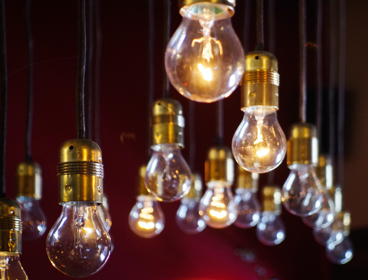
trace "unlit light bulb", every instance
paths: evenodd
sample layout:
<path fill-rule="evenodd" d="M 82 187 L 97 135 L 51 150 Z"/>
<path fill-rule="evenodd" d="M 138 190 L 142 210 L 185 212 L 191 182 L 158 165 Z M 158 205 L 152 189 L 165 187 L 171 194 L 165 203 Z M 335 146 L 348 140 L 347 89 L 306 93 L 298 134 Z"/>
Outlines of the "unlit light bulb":
<path fill-rule="evenodd" d="M 165 218 L 158 201 L 150 195 L 141 195 L 137 197 L 137 202 L 130 212 L 129 217 L 129 225 L 132 231 L 137 235 L 144 238 L 151 238 L 156 236 L 161 233 L 164 228 L 165 224 Z"/>
<path fill-rule="evenodd" d="M 99 271 L 104 265 L 110 256 L 111 250 L 111 239 L 102 222 L 99 216 L 98 209 L 95 204 L 84 202 L 67 202 L 62 204 L 63 208 L 62 213 L 58 220 L 50 231 L 47 238 L 46 245 L 46 250 L 49 258 L 54 267 L 63 273 L 71 277 L 76 277 L 76 278 L 89 276 Z"/>
<path fill-rule="evenodd" d="M 326 255 L 327 257 L 332 263 L 341 265 L 346 263 L 350 261 L 353 257 L 353 246 L 348 235 L 341 240 L 338 244 L 332 243 L 327 244 L 326 249 Z"/>
<path fill-rule="evenodd" d="M 261 219 L 257 226 L 257 236 L 260 242 L 266 245 L 271 246 L 280 244 L 285 238 L 285 228 L 284 224 L 279 215 L 274 212 L 270 211 L 263 211 Z"/>
<path fill-rule="evenodd" d="M 206 225 L 205 221 L 199 213 L 199 200 L 195 199 L 187 198 L 186 197 L 181 200 L 181 204 L 177 212 L 176 217 L 176 222 L 179 228 L 184 232 L 188 234 L 195 234 L 201 232 L 205 229 Z"/>
<path fill-rule="evenodd" d="M 191 174 L 190 169 L 181 154 L 179 145 L 174 144 L 159 144 L 152 147 L 153 151 L 152 156 L 147 166 L 145 178 L 145 184 L 149 192 L 158 200 L 168 202 L 179 200 L 189 192 L 191 184 Z"/>
<path fill-rule="evenodd" d="M 238 85 L 244 72 L 244 53 L 240 42 L 231 25 L 231 15 L 227 6 L 221 4 L 207 3 L 196 3 L 182 8 L 181 13 L 183 17 L 182 21 L 180 25 L 169 42 L 166 50 L 165 59 L 165 65 L 168 76 L 173 86 L 184 96 L 194 101 L 201 102 L 213 102 L 228 97 L 235 89 Z"/>
<path fill-rule="evenodd" d="M 315 227 L 313 228 L 313 232 L 314 238 L 316 242 L 323 246 L 326 246 L 331 235 L 332 231 L 332 226 L 330 225 L 324 228 L 319 227 Z"/>
<path fill-rule="evenodd" d="M 322 203 L 322 187 L 318 179 L 315 174 L 314 168 L 312 165 L 302 164 L 296 164 L 289 166 L 291 170 L 290 174 L 285 183 L 282 189 L 282 201 L 286 209 L 291 213 L 298 216 L 308 216 L 314 214 L 321 209 Z"/>
<path fill-rule="evenodd" d="M 255 226 L 259 222 L 261 214 L 261 208 L 257 198 L 256 190 L 241 188 L 236 189 L 235 202 L 237 213 L 237 217 L 234 224 L 238 227 L 243 228 L 249 228 Z"/>
<path fill-rule="evenodd" d="M 235 158 L 239 165 L 249 172 L 262 173 L 268 172 L 278 167 L 285 157 L 287 144 L 285 135 L 278 122 L 276 111 L 273 107 L 265 106 L 252 106 L 246 108 L 244 111 L 244 116 L 243 120 L 237 129 L 233 137 L 232 144 L 232 150 Z"/>
<path fill-rule="evenodd" d="M 28 280 L 28 278 L 20 262 L 20 253 L 0 252 L 0 279 L 3 280 Z"/>

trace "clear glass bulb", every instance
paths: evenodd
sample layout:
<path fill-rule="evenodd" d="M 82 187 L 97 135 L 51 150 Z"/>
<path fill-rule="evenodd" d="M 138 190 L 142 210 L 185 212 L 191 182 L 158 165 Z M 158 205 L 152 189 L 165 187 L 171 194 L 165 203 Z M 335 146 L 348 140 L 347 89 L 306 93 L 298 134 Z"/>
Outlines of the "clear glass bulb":
<path fill-rule="evenodd" d="M 159 201 L 169 202 L 179 200 L 189 192 L 191 185 L 191 172 L 189 167 L 181 154 L 179 145 L 174 144 L 162 144 L 154 146 L 152 156 L 146 168 L 145 180 L 145 184 L 149 192 Z"/>
<path fill-rule="evenodd" d="M 261 219 L 257 226 L 257 236 L 260 242 L 266 245 L 271 246 L 280 244 L 285 238 L 285 227 L 281 217 L 274 212 L 270 211 L 263 211 Z"/>
<path fill-rule="evenodd" d="M 112 223 L 111 218 L 111 216 L 108 210 L 104 205 L 100 205 L 99 210 L 99 212 L 100 218 L 104 225 L 108 233 L 110 231 Z"/>
<path fill-rule="evenodd" d="M 22 229 L 22 239 L 26 241 L 32 241 L 42 236 L 45 232 L 47 227 L 46 222 L 46 217 L 44 213 L 39 204 L 39 200 L 32 198 L 21 196 L 16 199 L 19 204 L 21 209 Z"/>
<path fill-rule="evenodd" d="M 315 173 L 313 165 L 299 164 L 295 164 L 288 167 L 292 170 L 291 171 L 282 189 L 282 201 L 286 209 L 291 213 L 298 216 L 302 217 L 312 215 L 321 209 L 322 203 L 322 187 Z"/>
<path fill-rule="evenodd" d="M 199 201 L 196 199 L 184 198 L 181 200 L 181 204 L 176 214 L 176 222 L 179 228 L 184 232 L 188 234 L 196 234 L 203 231 L 205 229 L 206 225 L 205 221 L 199 213 Z"/>
<path fill-rule="evenodd" d="M 194 101 L 207 103 L 214 102 L 227 97 L 233 92 L 240 82 L 244 72 L 244 53 L 240 42 L 231 24 L 231 16 L 228 9 L 225 5 L 210 3 L 196 3 L 182 8 L 181 13 L 183 17 L 181 24 L 172 37 L 168 44 L 165 55 L 165 65 L 167 74 L 172 84 L 180 94 Z"/>
<path fill-rule="evenodd" d="M 249 228 L 255 226 L 259 222 L 261 214 L 261 208 L 257 198 L 256 192 L 250 189 L 238 188 L 236 190 L 235 201 L 235 205 L 237 212 L 237 217 L 234 223 L 237 227 L 244 228 Z"/>
<path fill-rule="evenodd" d="M 29 279 L 26 274 L 21 264 L 20 259 L 20 254 L 16 253 L 2 252 L 0 252 L 0 280 L 27 280 Z"/>
<path fill-rule="evenodd" d="M 334 203 L 328 192 L 326 188 L 323 188 L 322 197 L 322 205 L 320 210 L 316 213 L 312 215 L 304 217 L 302 217 L 303 222 L 308 226 L 313 227 L 317 227 L 324 228 L 332 224 L 334 220 L 335 213 L 334 209 L 335 209 Z"/>
<path fill-rule="evenodd" d="M 141 195 L 137 197 L 137 202 L 132 209 L 129 215 L 129 225 L 132 231 L 137 235 L 144 238 L 151 238 L 156 236 L 161 233 L 164 228 L 165 224 L 165 218 L 158 201 L 150 195 Z"/>
<path fill-rule="evenodd" d="M 55 268 L 68 276 L 77 278 L 89 276 L 99 271 L 104 265 L 110 256 L 111 250 L 111 239 L 102 222 L 99 216 L 98 208 L 95 204 L 84 202 L 67 202 L 62 204 L 63 208 L 61 215 L 49 233 L 46 242 L 46 249 L 49 259 Z"/>
<path fill-rule="evenodd" d="M 332 225 L 330 225 L 328 226 L 323 228 L 319 227 L 315 227 L 313 228 L 313 232 L 314 238 L 316 242 L 323 246 L 326 246 L 331 235 L 332 231 Z"/>
<path fill-rule="evenodd" d="M 332 243 L 329 243 L 326 247 L 326 255 L 327 257 L 332 263 L 341 265 L 345 264 L 350 261 L 353 257 L 353 246 L 351 241 L 349 237 L 345 236 L 343 239 L 340 243 L 336 244 Z"/>
<path fill-rule="evenodd" d="M 199 212 L 208 226 L 215 228 L 222 228 L 226 227 L 230 225 L 235 221 L 236 217 L 236 211 L 234 199 L 233 195 L 231 191 L 231 187 L 228 183 L 220 181 L 212 181 L 207 184 L 208 188 L 201 200 L 199 208 Z"/>
<path fill-rule="evenodd" d="M 232 149 L 234 157 L 240 166 L 249 172 L 260 173 L 270 172 L 279 166 L 285 157 L 287 144 L 285 135 L 278 122 L 276 110 L 272 107 L 266 106 L 252 106 L 246 108 L 244 111 L 244 118 L 234 134 L 232 141 Z"/>

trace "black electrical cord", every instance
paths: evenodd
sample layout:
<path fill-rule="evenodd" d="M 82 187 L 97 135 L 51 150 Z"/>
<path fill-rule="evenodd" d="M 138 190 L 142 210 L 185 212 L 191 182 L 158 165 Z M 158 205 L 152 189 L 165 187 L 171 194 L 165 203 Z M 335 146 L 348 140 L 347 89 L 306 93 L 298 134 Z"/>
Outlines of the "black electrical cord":
<path fill-rule="evenodd" d="M 165 52 L 166 51 L 166 47 L 170 39 L 171 31 L 171 0 L 166 0 L 165 3 L 165 10 L 166 18 L 164 26 L 164 34 L 165 34 L 163 43 Z M 169 98 L 170 94 L 170 82 L 166 73 L 165 66 L 163 66 L 163 97 L 165 98 Z"/>
<path fill-rule="evenodd" d="M 269 44 L 268 42 L 269 48 L 269 52 L 274 53 L 275 53 L 275 40 L 276 30 L 275 11 L 275 1 L 277 0 L 269 0 L 268 2 L 268 6 L 269 30 Z"/>
<path fill-rule="evenodd" d="M 189 165 L 192 172 L 195 170 L 195 157 L 196 151 L 195 132 L 195 102 L 191 101 L 189 101 L 189 137 L 190 141 L 189 154 Z"/>
<path fill-rule="evenodd" d="M 100 145 L 100 75 L 101 63 L 102 41 L 101 16 L 100 15 L 100 0 L 95 0 L 94 8 L 95 28 L 95 51 L 94 74 L 94 94 L 93 98 L 94 108 L 94 141 Z"/>
<path fill-rule="evenodd" d="M 6 141 L 7 119 L 7 103 L 8 87 L 7 66 L 6 43 L 6 37 L 5 14 L 5 5 L 4 0 L 0 0 L 0 32 L 1 40 L 0 51 L 1 59 L 0 63 L 1 71 L 1 110 L 0 131 L 1 135 L 0 140 L 0 151 L 1 155 L 0 164 L 0 177 L 1 183 L 0 194 L 0 198 L 5 198 L 6 194 L 5 166 L 6 152 Z"/>
<path fill-rule="evenodd" d="M 336 14 L 335 0 L 330 0 L 329 5 L 329 26 L 330 24 L 329 32 L 329 109 L 329 154 L 333 165 L 335 162 L 335 152 L 336 146 L 335 148 L 336 143 L 335 139 L 336 135 L 335 102 L 335 85 L 336 65 L 335 61 L 336 57 L 336 19 L 335 12 Z"/>
<path fill-rule="evenodd" d="M 33 110 L 33 93 L 34 89 L 33 84 L 33 43 L 32 28 L 30 16 L 31 0 L 26 0 L 25 18 L 26 20 L 26 31 L 28 47 L 28 85 L 27 116 L 26 129 L 25 146 L 25 150 L 26 154 L 25 156 L 26 162 L 32 162 L 32 157 L 31 140 L 32 132 Z"/>
<path fill-rule="evenodd" d="M 85 139 L 85 134 L 86 130 L 85 125 L 85 109 L 84 105 L 85 89 L 85 82 L 86 60 L 86 53 L 87 49 L 86 40 L 87 35 L 86 32 L 86 0 L 79 0 L 78 3 L 78 37 L 79 42 L 78 51 L 78 66 L 77 87 L 76 102 L 77 124 L 77 139 Z"/>
<path fill-rule="evenodd" d="M 243 48 L 245 55 L 249 50 L 249 46 L 248 42 L 249 40 L 249 36 L 251 21 L 251 13 L 252 1 L 250 0 L 245 0 L 244 22 L 243 33 Z"/>
<path fill-rule="evenodd" d="M 217 102 L 217 108 L 216 112 L 217 118 L 216 133 L 216 137 L 215 141 L 216 145 L 221 145 L 223 144 L 224 134 L 224 123 L 223 100 L 221 100 Z"/>
<path fill-rule="evenodd" d="M 318 0 L 317 11 L 317 107 L 317 119 L 316 117 L 317 134 L 319 142 L 319 151 L 322 152 L 322 144 L 323 126 L 322 128 L 323 120 L 323 74 L 322 51 L 322 41 L 323 19 L 323 0 Z"/>
<path fill-rule="evenodd" d="M 307 62 L 306 61 L 306 47 L 305 49 L 307 35 L 306 34 L 306 5 L 305 0 L 299 0 L 299 27 L 300 45 L 299 56 L 300 70 L 299 68 L 300 74 L 300 96 L 299 105 L 300 121 L 304 123 L 306 122 L 306 106 L 307 102 L 306 89 L 306 83 L 307 71 L 306 66 Z"/>
<path fill-rule="evenodd" d="M 155 86 L 154 71 L 154 40 L 155 36 L 154 19 L 154 0 L 148 0 L 149 8 L 149 13 L 148 18 L 149 22 L 148 35 L 148 54 L 149 70 L 148 77 L 149 75 L 148 92 L 148 102 L 147 106 L 148 110 L 147 121 L 148 135 L 147 140 L 148 138 L 148 157 L 150 157 L 152 152 L 151 147 L 151 135 L 150 137 L 151 131 L 150 125 L 151 109 L 151 104 L 153 103 Z"/>
<path fill-rule="evenodd" d="M 257 0 L 256 7 L 256 29 L 257 41 L 256 50 L 264 50 L 264 7 L 263 0 Z"/>

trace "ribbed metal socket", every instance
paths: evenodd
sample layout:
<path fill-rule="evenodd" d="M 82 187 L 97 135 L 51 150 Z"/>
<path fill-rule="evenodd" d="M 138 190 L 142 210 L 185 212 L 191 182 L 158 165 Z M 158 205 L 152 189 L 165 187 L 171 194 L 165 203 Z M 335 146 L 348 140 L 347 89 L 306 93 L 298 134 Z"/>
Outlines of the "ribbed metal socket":
<path fill-rule="evenodd" d="M 326 187 L 327 190 L 331 191 L 333 188 L 333 168 L 330 157 L 326 155 L 319 155 L 318 159 L 318 163 L 316 167 L 315 168 L 316 174 L 322 185 Z"/>
<path fill-rule="evenodd" d="M 191 180 L 191 187 L 189 193 L 184 197 L 186 198 L 198 200 L 202 197 L 203 186 L 202 179 L 200 175 L 196 173 L 192 173 Z"/>
<path fill-rule="evenodd" d="M 139 168 L 139 175 L 137 183 L 137 196 L 145 195 L 144 196 L 150 195 L 145 185 L 145 180 L 144 182 L 146 170 L 146 165 L 145 167 L 144 165 Z"/>
<path fill-rule="evenodd" d="M 41 171 L 40 167 L 37 163 L 31 162 L 23 162 L 18 165 L 16 177 L 17 181 L 16 190 L 16 197 L 26 197 L 38 199 L 42 199 L 42 182 Z"/>
<path fill-rule="evenodd" d="M 231 16 L 235 13 L 236 0 L 178 0 L 178 5 L 180 9 L 180 12 L 183 16 L 184 12 L 183 9 L 184 7 L 199 3 L 206 3 L 221 4 L 227 6 L 228 11 Z"/>
<path fill-rule="evenodd" d="M 314 126 L 310 124 L 306 123 L 299 123 L 295 124 L 291 127 L 290 134 L 291 135 L 287 143 L 287 163 L 289 166 L 295 164 L 308 164 L 317 165 L 318 161 L 318 141 L 316 135 L 316 130 Z"/>
<path fill-rule="evenodd" d="M 281 214 L 281 208 L 282 210 L 281 203 L 281 190 L 279 187 L 275 186 L 265 186 L 263 189 L 263 211 L 269 211 L 274 212 L 278 215 Z"/>
<path fill-rule="evenodd" d="M 0 252 L 22 253 L 22 231 L 21 212 L 19 204 L 15 201 L 10 199 L 2 198 L 0 200 Z"/>
<path fill-rule="evenodd" d="M 207 183 L 213 181 L 219 181 L 226 182 L 230 185 L 232 185 L 234 181 L 234 161 L 230 149 L 224 146 L 214 146 L 209 150 L 207 159 L 205 163 L 205 182 Z"/>
<path fill-rule="evenodd" d="M 152 146 L 160 144 L 176 144 L 183 148 L 184 144 L 184 133 L 185 121 L 183 115 L 182 106 L 178 101 L 171 99 L 159 99 L 153 103 L 151 113 L 151 118 L 150 120 L 152 132 Z"/>
<path fill-rule="evenodd" d="M 248 172 L 239 165 L 238 166 L 238 175 L 237 188 L 252 189 L 253 191 L 257 191 L 258 190 L 259 180 L 259 174 L 257 173 Z"/>
<path fill-rule="evenodd" d="M 57 173 L 59 181 L 59 202 L 78 201 L 83 201 L 97 203 L 102 203 L 103 189 L 103 183 L 104 171 L 102 161 L 102 153 L 98 144 L 92 141 L 84 139 L 76 139 L 74 140 L 69 140 L 62 144 L 60 151 L 60 162 L 57 168 Z"/>

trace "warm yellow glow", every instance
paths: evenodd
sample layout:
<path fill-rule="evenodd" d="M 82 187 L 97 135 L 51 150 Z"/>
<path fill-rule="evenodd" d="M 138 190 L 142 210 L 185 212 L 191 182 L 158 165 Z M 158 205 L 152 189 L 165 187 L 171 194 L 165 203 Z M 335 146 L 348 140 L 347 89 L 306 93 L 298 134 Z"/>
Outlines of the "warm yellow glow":
<path fill-rule="evenodd" d="M 144 207 L 139 215 L 138 226 L 143 229 L 148 230 L 155 228 L 154 217 L 151 213 L 153 213 L 154 210 L 153 207 L 147 206 L 149 207 Z"/>
<path fill-rule="evenodd" d="M 227 214 L 227 211 L 223 210 L 220 212 L 219 212 L 215 210 L 210 210 L 210 215 L 216 218 L 220 219 L 224 218 Z"/>
<path fill-rule="evenodd" d="M 269 152 L 269 148 L 265 148 L 261 147 L 263 148 L 259 148 L 256 153 L 258 157 L 262 157 L 266 156 Z"/>
<path fill-rule="evenodd" d="M 257 151 L 256 150 L 256 155 L 259 157 L 264 157 L 269 154 L 270 149 L 267 147 L 267 143 L 264 141 L 263 136 L 261 129 L 263 125 L 263 118 L 261 118 L 257 120 L 257 138 L 254 143 L 255 146 Z"/>
<path fill-rule="evenodd" d="M 138 221 L 138 223 L 139 227 L 143 229 L 150 230 L 154 228 L 155 226 L 154 222 L 150 222 Z"/>
<path fill-rule="evenodd" d="M 210 68 L 204 68 L 202 64 L 200 63 L 199 62 L 198 67 L 202 74 L 204 80 L 209 81 L 211 81 L 213 77 L 213 74 Z"/>

